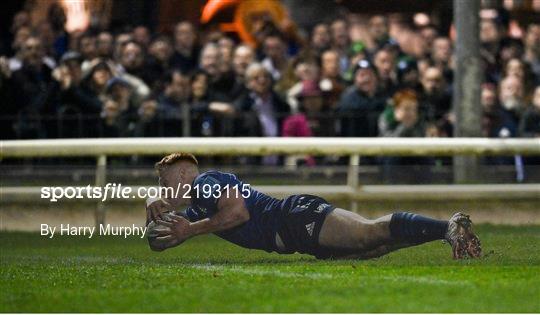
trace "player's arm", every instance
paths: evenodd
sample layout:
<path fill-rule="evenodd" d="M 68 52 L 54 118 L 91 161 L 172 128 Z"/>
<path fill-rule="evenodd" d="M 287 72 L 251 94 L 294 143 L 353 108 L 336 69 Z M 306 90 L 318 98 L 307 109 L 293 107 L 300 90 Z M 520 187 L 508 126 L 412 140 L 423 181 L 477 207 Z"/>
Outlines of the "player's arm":
<path fill-rule="evenodd" d="M 219 232 L 233 228 L 247 222 L 250 218 L 250 214 L 245 206 L 243 196 L 222 196 L 218 201 L 217 207 L 218 211 L 214 216 L 198 221 L 191 223 L 188 229 L 190 233 L 190 237 L 203 234 Z"/>
<path fill-rule="evenodd" d="M 174 216 L 170 222 L 158 220 L 158 223 L 169 227 L 169 231 L 161 234 L 161 240 L 168 240 L 167 247 L 177 246 L 189 238 L 197 235 L 220 232 L 233 228 L 247 222 L 250 218 L 249 212 L 245 206 L 242 196 L 222 196 L 218 201 L 217 207 L 219 211 L 210 218 L 206 218 L 195 222 L 190 222 L 185 218 L 178 216 Z"/>

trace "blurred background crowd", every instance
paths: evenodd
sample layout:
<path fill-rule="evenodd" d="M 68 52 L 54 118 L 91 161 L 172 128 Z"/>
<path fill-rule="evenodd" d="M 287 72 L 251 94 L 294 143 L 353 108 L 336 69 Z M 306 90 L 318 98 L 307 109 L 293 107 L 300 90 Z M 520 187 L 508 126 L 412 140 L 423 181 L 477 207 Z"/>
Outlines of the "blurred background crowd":
<path fill-rule="evenodd" d="M 451 21 L 445 25 L 428 13 L 403 14 L 353 14 L 337 4 L 338 14 L 318 14 L 306 23 L 296 23 L 289 13 L 277 20 L 272 10 L 294 10 L 277 1 L 244 1 L 269 5 L 268 14 L 258 14 L 249 21 L 249 37 L 228 30 L 203 15 L 201 20 L 185 19 L 169 23 L 169 28 L 150 23 L 114 25 L 96 22 L 93 18 L 83 28 L 70 30 L 68 9 L 63 2 L 51 0 L 39 5 L 44 12 L 42 20 L 35 20 L 30 1 L 13 14 L 1 47 L 0 68 L 1 139 L 108 137 L 221 137 L 225 136 L 284 137 L 453 137 L 452 93 L 455 41 Z M 481 51 L 484 73 L 480 105 L 483 110 L 482 128 L 484 137 L 540 137 L 540 12 L 526 21 L 514 21 L 504 6 L 482 9 L 480 31 Z"/>

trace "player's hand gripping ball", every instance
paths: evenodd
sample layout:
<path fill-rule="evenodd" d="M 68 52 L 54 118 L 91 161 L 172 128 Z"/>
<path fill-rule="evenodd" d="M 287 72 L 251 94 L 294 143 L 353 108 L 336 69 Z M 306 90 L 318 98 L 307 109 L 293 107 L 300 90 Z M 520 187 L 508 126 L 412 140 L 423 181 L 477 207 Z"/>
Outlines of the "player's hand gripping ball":
<path fill-rule="evenodd" d="M 147 226 L 147 238 L 151 249 L 159 251 L 166 249 L 167 247 L 166 245 L 170 243 L 170 239 L 163 238 L 163 233 L 170 233 L 171 231 L 170 227 L 166 226 L 162 224 L 156 223 L 156 221 L 151 221 Z M 171 222 L 174 216 L 174 214 L 170 212 L 166 212 L 161 214 L 162 221 Z"/>

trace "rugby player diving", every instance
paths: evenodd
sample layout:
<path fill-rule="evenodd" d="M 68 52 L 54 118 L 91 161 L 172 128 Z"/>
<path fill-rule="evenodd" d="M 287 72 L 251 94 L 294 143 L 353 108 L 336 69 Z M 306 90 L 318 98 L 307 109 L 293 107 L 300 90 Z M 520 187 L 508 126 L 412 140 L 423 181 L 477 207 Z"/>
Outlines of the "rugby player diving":
<path fill-rule="evenodd" d="M 438 240 L 443 240 L 450 243 L 454 259 L 481 257 L 480 241 L 473 231 L 469 216 L 458 212 L 448 220 L 439 220 L 407 212 L 397 212 L 372 220 L 350 211 L 335 207 L 321 197 L 310 195 L 292 195 L 284 199 L 277 199 L 255 190 L 233 174 L 212 170 L 200 174 L 196 157 L 187 153 L 174 153 L 166 156 L 156 164 L 160 186 L 182 190 L 175 194 L 159 199 L 149 199 L 146 206 L 149 244 L 152 250 L 159 251 L 178 246 L 190 238 L 204 234 L 212 233 L 243 248 L 263 250 L 282 254 L 301 253 L 312 255 L 320 259 L 367 259 L 381 256 L 396 250 Z"/>

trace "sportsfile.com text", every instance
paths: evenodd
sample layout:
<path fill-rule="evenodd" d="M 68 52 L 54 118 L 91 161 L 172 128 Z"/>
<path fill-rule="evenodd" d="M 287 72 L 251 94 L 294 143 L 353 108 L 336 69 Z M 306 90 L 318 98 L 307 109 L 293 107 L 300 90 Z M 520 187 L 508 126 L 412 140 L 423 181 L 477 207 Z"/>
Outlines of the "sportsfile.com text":
<path fill-rule="evenodd" d="M 222 196 L 231 196 L 248 198 L 251 191 L 249 185 L 245 184 L 243 187 L 226 185 L 222 187 L 220 186 L 206 184 L 202 185 L 178 184 L 177 187 L 168 187 L 158 186 L 144 187 L 145 186 L 135 187 L 127 186 L 120 183 L 108 183 L 104 186 L 69 186 L 65 187 L 55 186 L 45 186 L 41 188 L 41 199 L 46 199 L 52 202 L 56 202 L 62 199 L 97 199 L 104 202 L 110 199 L 123 199 L 170 198 L 175 198 L 180 197 L 188 199 L 192 196 L 207 198 L 211 197 L 218 198 Z"/>

